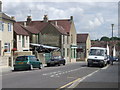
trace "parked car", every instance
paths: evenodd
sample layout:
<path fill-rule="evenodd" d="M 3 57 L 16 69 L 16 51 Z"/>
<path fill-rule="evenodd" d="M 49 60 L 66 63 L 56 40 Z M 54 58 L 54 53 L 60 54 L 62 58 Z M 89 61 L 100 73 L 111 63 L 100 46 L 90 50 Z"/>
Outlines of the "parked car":
<path fill-rule="evenodd" d="M 113 64 L 113 62 L 118 62 L 118 58 L 117 57 L 109 56 L 108 55 L 109 62 L 108 60 L 108 64 Z"/>
<path fill-rule="evenodd" d="M 61 64 L 65 65 L 66 61 L 65 63 L 65 59 L 60 56 L 53 56 L 55 57 L 51 57 L 53 58 L 47 61 L 47 66 L 56 65 L 60 66 L 60 64 Z"/>
<path fill-rule="evenodd" d="M 37 68 L 41 69 L 42 67 L 42 62 L 34 56 L 20 56 L 16 58 L 14 66 L 14 70 L 32 70 L 33 68 Z"/>

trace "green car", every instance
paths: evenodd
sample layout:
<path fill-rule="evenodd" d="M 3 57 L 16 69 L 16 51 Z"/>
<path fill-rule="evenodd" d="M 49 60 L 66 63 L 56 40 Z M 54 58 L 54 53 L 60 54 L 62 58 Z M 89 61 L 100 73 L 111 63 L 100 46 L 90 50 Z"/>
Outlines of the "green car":
<path fill-rule="evenodd" d="M 34 56 L 20 56 L 16 58 L 14 66 L 14 70 L 32 70 L 33 68 L 37 68 L 41 69 L 42 67 L 42 62 L 39 62 L 41 61 Z"/>

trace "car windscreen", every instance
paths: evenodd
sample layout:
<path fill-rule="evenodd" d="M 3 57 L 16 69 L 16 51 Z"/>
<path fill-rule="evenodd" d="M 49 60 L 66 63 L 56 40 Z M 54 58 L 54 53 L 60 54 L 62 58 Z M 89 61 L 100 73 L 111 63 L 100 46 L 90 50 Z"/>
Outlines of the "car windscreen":
<path fill-rule="evenodd" d="M 17 57 L 16 60 L 17 61 L 27 61 L 28 60 L 27 56 L 19 56 L 21 57 Z"/>
<path fill-rule="evenodd" d="M 89 55 L 102 56 L 104 56 L 104 50 L 98 49 L 91 49 Z"/>

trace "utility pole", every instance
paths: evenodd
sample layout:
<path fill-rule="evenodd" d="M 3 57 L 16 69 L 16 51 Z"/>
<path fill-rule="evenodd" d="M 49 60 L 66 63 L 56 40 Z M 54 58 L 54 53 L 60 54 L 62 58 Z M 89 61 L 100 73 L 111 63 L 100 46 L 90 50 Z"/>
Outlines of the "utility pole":
<path fill-rule="evenodd" d="M 111 43 L 112 49 L 111 47 L 112 51 L 112 57 L 113 55 L 113 46 L 114 48 L 113 41 L 113 30 L 114 24 L 111 24 L 112 28 L 112 40 L 111 38 L 112 43 L 111 41 L 112 45 Z"/>

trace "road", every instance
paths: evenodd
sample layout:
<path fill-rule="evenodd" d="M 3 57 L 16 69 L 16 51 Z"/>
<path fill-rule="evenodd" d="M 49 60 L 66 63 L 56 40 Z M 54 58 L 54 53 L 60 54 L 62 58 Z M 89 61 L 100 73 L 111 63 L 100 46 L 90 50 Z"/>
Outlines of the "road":
<path fill-rule="evenodd" d="M 39 70 L 40 69 L 35 69 L 31 71 L 18 71 L 14 72 L 6 73 L 2 75 L 2 88 L 54 88 L 58 89 L 58 90 L 62 88 L 91 88 L 95 87 L 100 88 L 101 86 L 104 88 L 118 88 L 118 63 L 114 63 L 114 65 L 113 66 L 109 65 L 105 67 L 101 68 L 97 67 L 87 67 L 85 62 L 77 62 L 79 63 L 66 64 L 65 66 L 61 65 L 62 66 L 45 67 Z M 105 82 L 105 86 L 104 84 Z"/>

